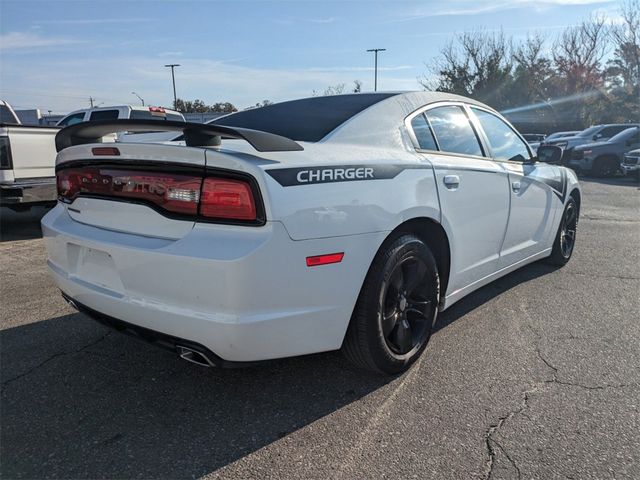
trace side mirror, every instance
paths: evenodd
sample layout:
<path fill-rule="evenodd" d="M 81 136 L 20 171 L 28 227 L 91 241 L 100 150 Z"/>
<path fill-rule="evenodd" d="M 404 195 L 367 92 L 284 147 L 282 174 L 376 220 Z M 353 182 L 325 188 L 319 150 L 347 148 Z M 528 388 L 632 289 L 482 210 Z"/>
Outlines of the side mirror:
<path fill-rule="evenodd" d="M 596 134 L 591 138 L 594 140 L 596 140 L 602 137 L 602 134 Z"/>
<path fill-rule="evenodd" d="M 553 145 L 540 145 L 537 150 L 537 155 L 538 161 L 550 164 L 557 164 L 561 162 L 563 154 L 563 148 Z"/>

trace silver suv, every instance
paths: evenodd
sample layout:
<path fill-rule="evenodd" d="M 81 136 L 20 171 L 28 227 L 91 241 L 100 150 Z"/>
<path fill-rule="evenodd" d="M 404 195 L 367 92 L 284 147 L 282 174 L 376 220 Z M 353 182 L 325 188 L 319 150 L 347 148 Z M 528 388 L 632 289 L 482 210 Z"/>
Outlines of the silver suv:
<path fill-rule="evenodd" d="M 621 166 L 621 168 L 624 174 L 628 176 L 634 176 L 640 181 L 640 149 L 636 149 L 629 152 L 625 154 Z"/>
<path fill-rule="evenodd" d="M 640 147 L 640 127 L 636 127 L 628 128 L 606 141 L 590 143 L 578 146 L 573 149 L 567 162 L 568 166 L 578 171 L 586 172 L 594 176 L 610 176 L 616 173 L 620 169 L 624 154 L 632 150 Z"/>

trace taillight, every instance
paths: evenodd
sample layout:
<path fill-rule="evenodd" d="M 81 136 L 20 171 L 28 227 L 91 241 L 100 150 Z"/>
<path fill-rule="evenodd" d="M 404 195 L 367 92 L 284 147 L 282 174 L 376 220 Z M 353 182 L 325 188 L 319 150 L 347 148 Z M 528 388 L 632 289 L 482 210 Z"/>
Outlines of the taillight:
<path fill-rule="evenodd" d="M 200 214 L 205 217 L 227 219 L 254 221 L 257 219 L 256 207 L 251 188 L 249 184 L 241 180 L 232 179 L 214 178 L 210 177 L 204 179 L 202 190 L 202 194 L 200 204 Z"/>
<path fill-rule="evenodd" d="M 69 204 L 79 196 L 129 200 L 133 202 L 147 204 L 157 209 L 194 218 L 208 219 L 209 221 L 236 222 L 251 224 L 260 224 L 264 221 L 262 213 L 258 215 L 259 206 L 249 179 L 220 177 L 169 173 L 112 167 L 95 167 L 61 168 L 57 173 L 57 187 L 59 200 Z"/>
<path fill-rule="evenodd" d="M 0 136 L 0 169 L 2 170 L 9 169 L 13 169 L 12 162 L 11 149 L 10 145 L 10 141 L 8 136 Z"/>
<path fill-rule="evenodd" d="M 197 176 L 181 175 L 166 173 L 135 171 L 106 168 L 85 168 L 72 168 L 60 170 L 57 174 L 57 181 L 58 195 L 62 201 L 71 202 L 79 195 L 128 199 L 148 203 L 174 213 L 196 215 L 200 196 L 201 178 Z"/>

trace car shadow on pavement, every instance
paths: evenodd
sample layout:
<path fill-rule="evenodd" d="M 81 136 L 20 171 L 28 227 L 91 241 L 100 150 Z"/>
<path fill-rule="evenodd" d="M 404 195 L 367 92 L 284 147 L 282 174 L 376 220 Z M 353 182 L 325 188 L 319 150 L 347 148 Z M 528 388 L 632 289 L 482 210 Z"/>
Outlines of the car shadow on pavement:
<path fill-rule="evenodd" d="M 107 329 L 80 314 L 73 314 L 0 331 L 1 354 L 0 455 L 2 459 L 0 478 L 194 478 L 210 473 L 315 421 L 374 391 L 393 379 L 352 369 L 338 352 L 270 362 L 256 367 L 228 370 L 206 369 L 180 360 L 172 354 Z"/>
<path fill-rule="evenodd" d="M 172 354 L 107 329 L 80 314 L 72 314 L 0 331 L 0 351 L 2 388 L 0 407 L 0 455 L 3 460 L 0 475 L 5 478 L 193 478 L 215 471 L 371 393 L 394 379 L 354 369 L 336 352 L 276 361 L 250 368 L 221 370 L 198 367 L 180 360 Z M 536 262 L 471 294 L 440 316 L 436 329 L 444 328 L 473 309 L 514 286 L 553 271 L 552 267 Z"/>
<path fill-rule="evenodd" d="M 0 242 L 41 238 L 42 234 L 40 223 L 41 218 L 50 210 L 50 207 L 33 207 L 29 210 L 17 212 L 5 207 L 0 207 Z"/>
<path fill-rule="evenodd" d="M 465 297 L 443 312 L 439 317 L 434 329 L 436 331 L 443 329 L 458 319 L 492 299 L 521 284 L 553 272 L 558 268 L 544 262 L 545 260 L 540 260 L 519 269 L 509 274 L 490 283 Z"/>

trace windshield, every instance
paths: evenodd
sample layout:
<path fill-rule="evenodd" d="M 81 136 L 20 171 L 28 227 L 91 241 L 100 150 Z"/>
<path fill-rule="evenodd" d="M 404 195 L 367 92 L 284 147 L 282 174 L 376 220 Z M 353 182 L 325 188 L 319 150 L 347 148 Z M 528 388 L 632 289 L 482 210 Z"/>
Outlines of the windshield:
<path fill-rule="evenodd" d="M 636 134 L 638 133 L 639 129 L 638 127 L 633 127 L 624 130 L 609 139 L 608 142 L 615 143 L 624 141 Z"/>
<path fill-rule="evenodd" d="M 583 137 L 587 137 L 592 135 L 596 133 L 601 127 L 597 126 L 594 126 L 590 127 L 575 136 Z"/>

